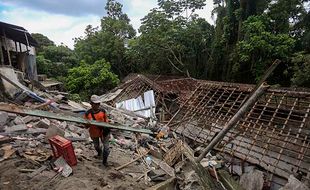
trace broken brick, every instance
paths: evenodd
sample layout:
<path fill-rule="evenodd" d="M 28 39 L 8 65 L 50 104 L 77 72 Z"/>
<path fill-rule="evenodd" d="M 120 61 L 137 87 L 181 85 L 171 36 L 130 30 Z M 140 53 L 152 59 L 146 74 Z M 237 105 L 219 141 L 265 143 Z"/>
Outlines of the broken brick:
<path fill-rule="evenodd" d="M 35 124 L 35 127 L 38 128 L 43 128 L 48 129 L 50 126 L 50 121 L 47 119 L 43 119 L 41 120 Z"/>
<path fill-rule="evenodd" d="M 35 121 L 39 120 L 39 118 L 31 116 L 28 115 L 28 116 L 23 117 L 22 120 L 23 120 L 25 124 Z"/>

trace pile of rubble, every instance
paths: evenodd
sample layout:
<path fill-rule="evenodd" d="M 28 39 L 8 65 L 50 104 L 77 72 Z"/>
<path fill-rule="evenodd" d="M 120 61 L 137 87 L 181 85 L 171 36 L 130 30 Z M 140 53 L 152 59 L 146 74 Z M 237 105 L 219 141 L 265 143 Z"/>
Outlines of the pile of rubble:
<path fill-rule="evenodd" d="M 101 96 L 102 105 L 109 115 L 109 123 L 96 123 L 82 119 L 83 114 L 91 106 L 85 102 L 79 103 L 69 100 L 65 92 L 30 89 L 18 82 L 16 77 L 1 74 L 4 89 L 0 91 L 1 98 L 0 109 L 0 189 L 134 189 L 214 189 L 277 189 L 266 183 L 266 175 L 255 167 L 247 167 L 247 171 L 243 171 L 243 166 L 236 168 L 233 164 L 232 158 L 212 151 L 218 141 L 214 141 L 225 130 L 219 130 L 209 135 L 210 140 L 200 138 L 200 134 L 204 135 L 205 127 L 198 131 L 193 128 L 201 125 L 198 121 L 206 122 L 205 114 L 212 111 L 207 103 L 203 113 L 203 117 L 197 117 L 187 114 L 196 110 L 188 105 L 176 110 L 176 103 L 169 98 L 187 93 L 179 93 L 179 89 L 183 89 L 183 80 L 162 81 L 155 87 L 150 80 L 142 76 L 143 82 L 147 85 L 132 97 L 128 95 L 137 84 L 136 79 L 119 87 L 124 88 L 128 85 L 126 90 L 118 89 L 117 93 L 111 93 Z M 110 166 L 106 167 L 102 166 L 101 161 L 94 156 L 95 152 L 88 131 L 84 128 L 85 124 L 92 124 L 102 127 L 109 127 L 113 131 L 109 142 L 112 150 L 109 160 Z M 57 136 L 61 136 L 71 141 L 77 160 L 77 165 L 71 166 L 65 158 L 54 156 L 48 139 Z M 307 189 L 309 188 L 299 181 L 299 177 L 290 175 L 288 182 L 284 181 L 281 185 L 288 183 L 281 189 Z M 192 93 L 192 104 L 205 102 L 197 100 L 204 91 L 200 90 L 196 98 Z M 237 170 L 241 170 L 241 177 L 231 175 Z M 226 125 L 221 126 L 215 125 L 212 119 L 212 126 L 228 129 Z M 170 85 L 177 82 L 180 84 L 173 90 Z M 208 140 L 209 144 L 198 143 L 201 140 Z M 186 83 L 191 83 L 193 79 L 186 79 Z M 168 127 L 178 126 L 173 131 Z M 216 120 L 220 119 L 217 109 Z M 179 96 L 178 101 L 186 99 Z M 162 88 L 166 85 L 169 92 Z M 18 106 L 6 103 L 8 102 L 20 105 Z M 199 85 L 194 92 L 198 93 Z M 185 88 L 186 92 L 193 90 Z M 207 94 L 203 99 L 208 99 Z M 158 122 L 157 118 L 161 118 Z"/>
<path fill-rule="evenodd" d="M 47 187 L 58 189 L 65 187 L 63 181 L 67 181 L 71 178 L 76 179 L 76 175 L 80 176 L 84 170 L 94 170 L 88 172 L 95 172 L 98 177 L 102 176 L 99 180 L 90 187 L 105 188 L 114 188 L 121 187 L 125 189 L 138 188 L 144 189 L 152 186 L 157 183 L 164 181 L 164 184 L 159 184 L 159 186 L 171 186 L 171 188 L 178 186 L 179 189 L 195 189 L 199 187 L 198 179 L 194 172 L 185 160 L 183 153 L 183 143 L 180 139 L 170 138 L 174 134 L 165 135 L 167 138 L 158 139 L 148 134 L 132 133 L 118 130 L 113 132 L 110 142 L 112 149 L 112 155 L 110 159 L 111 167 L 107 168 L 102 168 L 100 161 L 94 158 L 95 153 L 87 130 L 75 123 L 31 116 L 27 115 L 23 116 L 12 113 L 0 111 L 0 116 L 0 170 L 3 174 L 0 178 L 0 189 L 9 189 L 14 186 L 20 189 L 29 189 L 29 181 L 34 183 L 33 189 L 43 189 Z M 48 143 L 48 139 L 56 135 L 62 136 L 72 141 L 75 153 L 79 163 L 71 169 L 65 171 L 65 169 L 60 171 L 58 162 L 64 162 L 62 156 L 55 161 L 53 157 L 50 144 Z M 216 164 L 216 160 L 208 161 L 203 161 L 208 165 Z M 119 186 L 112 181 L 116 178 L 119 178 L 121 186 Z M 80 183 L 75 183 L 69 188 L 78 187 Z M 9 170 L 2 170 L 9 165 L 13 165 Z M 125 188 L 123 183 L 127 184 L 130 181 L 129 187 Z M 15 181 L 14 174 L 16 178 L 24 180 Z M 89 176 L 86 180 L 90 180 L 93 176 Z M 13 170 L 16 170 L 12 177 Z M 81 183 L 86 184 L 82 180 Z"/>

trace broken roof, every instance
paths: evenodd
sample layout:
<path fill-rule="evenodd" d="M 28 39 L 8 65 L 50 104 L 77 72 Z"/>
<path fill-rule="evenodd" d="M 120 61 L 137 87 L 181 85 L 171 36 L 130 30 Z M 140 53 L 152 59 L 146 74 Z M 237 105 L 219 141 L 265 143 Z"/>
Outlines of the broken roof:
<path fill-rule="evenodd" d="M 248 162 L 259 165 L 271 173 L 286 178 L 291 174 L 302 171 L 304 180 L 310 175 L 310 143 L 309 139 L 310 131 L 309 118 L 310 106 L 310 93 L 306 91 L 297 91 L 277 88 L 275 89 L 270 89 L 265 93 L 236 125 L 235 128 L 228 133 L 223 140 L 215 149 L 224 153 Z M 187 100 L 178 113 L 169 123 L 172 128 L 178 133 L 202 144 L 208 144 L 239 109 L 254 87 L 251 85 L 217 82 L 201 81 L 201 84 Z M 178 102 L 182 104 L 185 102 Z"/>
<path fill-rule="evenodd" d="M 215 149 L 221 152 L 241 159 L 250 163 L 259 165 L 271 173 L 286 178 L 291 174 L 298 172 L 303 173 L 303 178 L 307 180 L 310 175 L 310 119 L 309 115 L 310 109 L 310 93 L 309 89 L 278 88 L 269 88 L 267 91 L 246 114 L 244 118 L 239 121 L 234 129 L 228 133 L 224 139 Z M 180 109 L 174 117 L 169 122 L 169 126 L 176 132 L 201 144 L 207 144 L 222 128 L 237 111 L 253 90 L 255 86 L 248 84 L 243 84 L 198 80 L 190 78 L 182 78 L 153 81 L 148 77 L 141 75 L 136 75 L 118 88 L 124 89 L 118 98 L 130 95 L 136 95 L 141 92 L 141 83 L 146 84 L 147 88 L 157 89 L 158 92 L 167 94 L 172 93 L 178 95 L 177 101 Z"/>
<path fill-rule="evenodd" d="M 0 36 L 4 36 L 17 42 L 23 43 L 23 44 L 27 45 L 29 43 L 30 46 L 34 46 L 37 47 L 38 45 L 38 44 L 34 38 L 30 35 L 26 29 L 20 26 L 10 24 L 2 22 L 0 22 Z M 28 43 L 27 42 L 28 40 Z"/>

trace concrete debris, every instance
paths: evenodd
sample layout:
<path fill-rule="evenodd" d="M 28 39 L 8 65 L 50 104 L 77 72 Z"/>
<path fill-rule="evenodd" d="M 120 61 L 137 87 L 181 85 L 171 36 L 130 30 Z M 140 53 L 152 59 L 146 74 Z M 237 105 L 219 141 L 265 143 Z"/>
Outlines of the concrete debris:
<path fill-rule="evenodd" d="M 308 187 L 300 181 L 297 179 L 292 175 L 291 174 L 288 180 L 288 183 L 283 187 L 278 190 L 309 190 L 309 187 Z"/>
<path fill-rule="evenodd" d="M 244 189 L 249 190 L 262 190 L 264 183 L 264 176 L 263 172 L 255 169 L 251 169 L 250 172 L 243 174 L 240 179 L 240 184 Z"/>
<path fill-rule="evenodd" d="M 202 159 L 195 157 L 206 151 L 204 146 L 211 141 L 210 137 L 220 131 L 218 123 L 208 123 L 210 131 L 204 129 L 196 130 L 195 125 L 200 126 L 205 120 L 205 116 L 193 117 L 178 110 L 181 102 L 186 103 L 188 93 L 193 91 L 201 85 L 190 85 L 194 80 L 167 81 L 152 83 L 144 77 L 137 77 L 144 81 L 139 90 L 142 94 L 153 88 L 154 94 L 152 101 L 156 102 L 156 106 L 147 109 L 152 112 L 152 118 L 148 119 L 136 113 L 147 111 L 143 109 L 132 111 L 115 108 L 115 103 L 137 98 L 127 94 L 139 80 L 135 79 L 126 86 L 122 86 L 125 90 L 120 91 L 120 94 L 102 105 L 108 114 L 111 124 L 97 125 L 103 127 L 110 127 L 113 135 L 110 139 L 111 153 L 113 157 L 111 164 L 105 167 L 103 172 L 100 162 L 95 156 L 95 151 L 90 139 L 88 130 L 82 127 L 86 124 L 80 116 L 91 106 L 85 102 L 79 103 L 67 99 L 68 94 L 59 92 L 47 93 L 38 93 L 46 100 L 38 101 L 37 97 L 28 102 L 20 95 L 19 100 L 29 108 L 15 109 L 21 112 L 7 113 L 11 110 L 0 110 L 0 171 L 4 171 L 1 164 L 11 160 L 26 160 L 34 166 L 28 168 L 29 164 L 19 164 L 27 166 L 22 168 L 18 165 L 19 172 L 32 172 L 29 178 L 43 182 L 37 186 L 41 187 L 48 183 L 50 188 L 76 187 L 76 181 L 83 187 L 91 189 L 113 188 L 128 189 L 171 189 L 189 190 L 194 189 L 207 189 L 201 181 L 207 181 L 215 185 L 213 189 L 241 189 L 258 190 L 263 189 L 266 183 L 263 171 L 253 170 L 242 175 L 239 184 L 237 178 L 233 178 L 226 167 L 230 166 L 230 171 L 248 171 L 249 167 L 245 170 L 239 166 L 234 170 L 230 159 L 224 158 L 220 148 L 226 148 L 219 142 L 216 148 L 220 153 L 208 152 Z M 52 152 L 47 140 L 56 135 L 64 137 L 72 142 L 78 162 L 72 169 L 62 156 L 55 161 L 51 156 Z M 281 190 L 291 189 L 296 190 L 309 190 L 306 185 L 291 176 L 285 186 Z M 220 112 L 209 114 L 212 105 L 205 101 L 207 106 L 202 113 L 219 116 Z M 216 109 L 225 104 L 234 106 L 235 100 L 226 101 L 217 102 Z M 165 101 L 168 90 L 173 96 L 178 97 L 177 101 Z M 230 143 L 238 138 L 232 140 L 224 138 L 225 143 Z M 232 146 L 231 151 L 239 151 Z M 294 113 L 297 120 L 299 112 Z M 198 101 L 200 96 L 194 94 Z M 92 175 L 94 181 L 87 177 Z M 188 85 L 183 98 L 184 89 Z M 206 139 L 202 134 L 208 134 Z M 62 175 L 67 178 L 58 178 Z M 303 146 L 308 146 L 303 142 Z"/>
<path fill-rule="evenodd" d="M 185 174 L 184 185 L 183 189 L 186 190 L 203 190 L 203 187 L 200 186 L 197 174 L 196 175 L 195 171 L 189 171 L 191 172 L 186 172 Z"/>
<path fill-rule="evenodd" d="M 23 117 L 22 119 L 25 124 L 27 124 L 31 122 L 35 122 L 39 120 L 39 118 L 38 117 L 28 116 L 30 115 Z M 43 120 L 45 120 L 44 118 Z"/>
<path fill-rule="evenodd" d="M 0 126 L 4 126 L 7 122 L 7 121 L 9 118 L 8 113 L 6 112 L 0 112 Z"/>
<path fill-rule="evenodd" d="M 13 121 L 13 122 L 15 125 L 19 125 L 26 124 L 23 120 L 23 118 L 19 116 L 17 116 Z"/>
<path fill-rule="evenodd" d="M 7 133 L 12 133 L 16 132 L 27 131 L 28 129 L 28 127 L 24 124 L 19 124 L 9 127 L 7 127 L 5 131 Z"/>
<path fill-rule="evenodd" d="M 48 119 L 44 118 L 46 119 L 42 119 L 34 125 L 36 126 L 34 127 L 39 128 L 43 128 L 48 129 L 50 126 L 51 123 Z"/>
<path fill-rule="evenodd" d="M 41 135 L 46 133 L 47 131 L 47 129 L 41 128 L 29 128 L 26 133 L 26 134 L 30 134 L 37 135 L 41 134 Z M 36 137 L 39 138 L 43 136 L 41 136 Z M 45 138 L 45 135 L 44 136 Z"/>
<path fill-rule="evenodd" d="M 14 120 L 17 116 L 17 114 L 13 113 L 7 113 L 9 118 L 10 119 Z M 6 113 L 6 112 L 5 111 L 5 113 Z"/>

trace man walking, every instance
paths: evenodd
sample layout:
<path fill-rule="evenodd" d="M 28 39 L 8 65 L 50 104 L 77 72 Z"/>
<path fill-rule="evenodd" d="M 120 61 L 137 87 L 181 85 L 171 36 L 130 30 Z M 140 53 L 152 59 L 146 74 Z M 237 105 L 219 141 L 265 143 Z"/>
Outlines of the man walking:
<path fill-rule="evenodd" d="M 110 129 L 108 128 L 104 128 L 91 125 L 90 124 L 89 129 L 90 136 L 94 144 L 94 147 L 98 154 L 97 155 L 100 159 L 101 155 L 103 160 L 103 165 L 107 166 L 107 160 L 110 152 L 109 147 Z M 90 101 L 90 103 L 92 107 L 85 113 L 84 118 L 90 120 L 94 120 L 98 122 L 108 122 L 107 115 L 105 111 L 106 110 L 101 109 L 100 106 L 101 100 L 100 102 L 100 97 L 96 95 L 92 95 Z M 101 141 L 103 145 L 103 150 L 100 145 L 100 141 Z"/>

